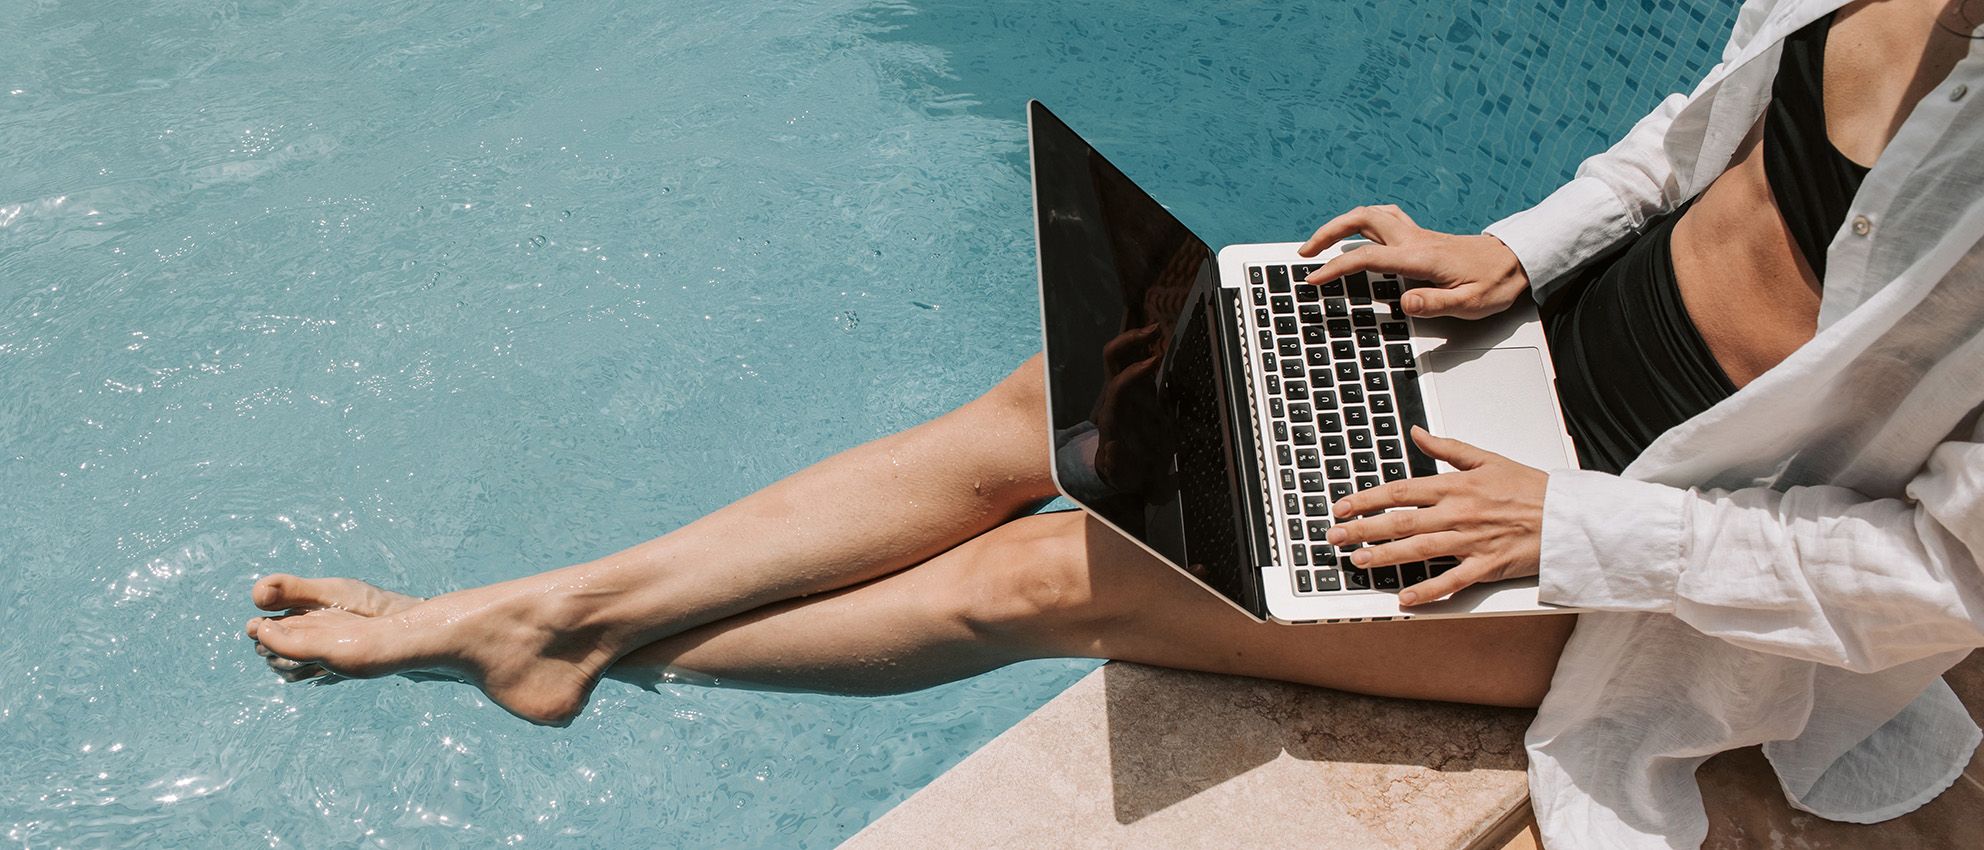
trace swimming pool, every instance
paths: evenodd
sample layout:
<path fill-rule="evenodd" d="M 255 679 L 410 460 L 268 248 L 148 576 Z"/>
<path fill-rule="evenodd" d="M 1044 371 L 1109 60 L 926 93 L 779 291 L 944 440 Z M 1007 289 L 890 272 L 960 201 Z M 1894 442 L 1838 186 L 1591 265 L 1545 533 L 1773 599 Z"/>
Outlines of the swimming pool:
<path fill-rule="evenodd" d="M 974 395 L 1038 346 L 1021 104 L 1042 97 L 1214 243 L 1297 237 L 1340 206 L 1396 199 L 1431 227 L 1472 227 L 1541 194 L 1714 55 L 1735 9 L 1690 10 L 1675 2 L 1474 4 L 1365 1 L 1323 4 L 847 2 L 719 3 L 166 3 L 106 12 L 97 4 L 0 3 L 0 477 L 0 835 L 18 846 L 138 847 L 428 845 L 830 847 L 1090 668 L 1087 662 L 1037 662 L 903 698 L 853 699 L 682 687 L 651 694 L 608 682 L 571 729 L 528 727 L 460 685 L 403 681 L 284 686 L 239 636 L 252 577 L 274 571 L 355 576 L 430 595 L 594 556 L 660 533 L 832 451 L 924 419 Z"/>

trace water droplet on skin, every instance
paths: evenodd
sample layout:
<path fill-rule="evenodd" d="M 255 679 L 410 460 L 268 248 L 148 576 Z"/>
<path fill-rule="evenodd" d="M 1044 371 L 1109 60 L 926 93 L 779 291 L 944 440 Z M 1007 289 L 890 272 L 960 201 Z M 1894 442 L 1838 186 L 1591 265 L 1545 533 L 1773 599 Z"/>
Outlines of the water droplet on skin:
<path fill-rule="evenodd" d="M 572 215 L 572 211 L 568 209 L 561 212 L 561 219 L 569 219 Z"/>
<path fill-rule="evenodd" d="M 534 249 L 542 248 L 548 241 L 546 237 L 540 234 L 530 238 L 529 243 L 530 247 Z"/>

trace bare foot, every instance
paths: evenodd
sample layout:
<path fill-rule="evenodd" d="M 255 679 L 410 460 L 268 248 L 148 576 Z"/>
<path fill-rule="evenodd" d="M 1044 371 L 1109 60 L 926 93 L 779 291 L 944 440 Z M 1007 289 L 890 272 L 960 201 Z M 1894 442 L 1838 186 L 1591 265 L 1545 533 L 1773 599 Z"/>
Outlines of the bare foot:
<path fill-rule="evenodd" d="M 313 663 L 345 677 L 368 678 L 417 671 L 446 673 L 478 685 L 494 701 L 514 714 L 536 723 L 562 725 L 578 714 L 603 671 L 617 655 L 594 636 L 577 635 L 554 628 L 543 594 L 519 581 L 445 594 L 428 600 L 394 593 L 352 579 L 306 579 L 277 574 L 258 581 L 252 597 L 259 608 L 293 613 L 280 618 L 256 618 L 247 624 L 248 635 L 295 670 Z"/>

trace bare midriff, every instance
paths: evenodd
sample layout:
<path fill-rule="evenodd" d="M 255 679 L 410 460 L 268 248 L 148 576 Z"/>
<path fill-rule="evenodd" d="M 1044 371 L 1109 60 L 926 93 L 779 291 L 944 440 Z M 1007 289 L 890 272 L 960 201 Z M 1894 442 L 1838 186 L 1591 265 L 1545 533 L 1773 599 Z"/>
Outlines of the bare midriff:
<path fill-rule="evenodd" d="M 1720 367 L 1737 387 L 1745 386 L 1811 339 L 1816 330 L 1822 284 L 1801 255 L 1777 206 L 1764 172 L 1761 119 L 1735 153 L 1728 167 L 1697 199 L 1671 231 L 1671 251 L 1676 283 L 1688 313 Z M 1828 136 L 1837 150 L 1854 162 L 1871 167 L 1920 98 L 1941 82 L 1970 46 L 1952 22 L 1961 23 L 1960 0 L 1860 0 L 1840 9 L 1828 36 L 1823 77 Z"/>

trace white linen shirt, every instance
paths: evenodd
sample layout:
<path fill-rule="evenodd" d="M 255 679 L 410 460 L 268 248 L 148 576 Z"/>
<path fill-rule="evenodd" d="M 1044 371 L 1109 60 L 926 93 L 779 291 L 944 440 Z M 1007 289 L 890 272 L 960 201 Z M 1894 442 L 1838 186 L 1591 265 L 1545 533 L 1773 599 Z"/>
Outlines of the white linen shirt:
<path fill-rule="evenodd" d="M 1940 675 L 1984 640 L 1984 431 L 1984 50 L 1974 45 L 1952 73 L 1916 105 L 1856 192 L 1846 224 L 1829 245 L 1817 336 L 1740 391 L 1663 435 L 1618 476 L 1578 470 L 1551 474 L 1544 507 L 1540 576 L 1545 601 L 1586 608 L 1526 740 L 1532 796 L 1543 838 L 1553 848 L 1698 847 L 1708 829 L 1693 771 L 1713 753 L 1761 742 L 1791 805 L 1829 819 L 1869 823 L 1908 812 L 1946 789 L 1964 768 L 1981 735 Z M 1609 150 L 1582 163 L 1574 179 L 1535 207 L 1486 228 L 1514 250 L 1543 298 L 1577 266 L 1703 190 L 1721 172 L 1768 104 L 1784 37 L 1844 4 L 1839 0 L 1752 0 L 1742 8 L 1722 60 L 1689 95 L 1671 95 Z"/>

